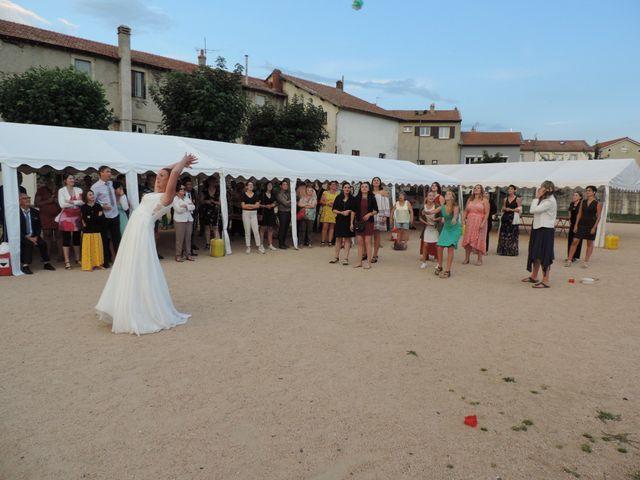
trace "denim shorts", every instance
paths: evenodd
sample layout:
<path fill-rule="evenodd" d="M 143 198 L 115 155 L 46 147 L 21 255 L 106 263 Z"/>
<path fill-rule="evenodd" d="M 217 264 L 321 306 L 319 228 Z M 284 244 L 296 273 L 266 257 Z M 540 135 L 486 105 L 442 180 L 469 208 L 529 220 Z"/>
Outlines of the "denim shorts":
<path fill-rule="evenodd" d="M 396 226 L 398 229 L 409 230 L 409 224 L 408 222 L 406 223 L 397 223 Z"/>

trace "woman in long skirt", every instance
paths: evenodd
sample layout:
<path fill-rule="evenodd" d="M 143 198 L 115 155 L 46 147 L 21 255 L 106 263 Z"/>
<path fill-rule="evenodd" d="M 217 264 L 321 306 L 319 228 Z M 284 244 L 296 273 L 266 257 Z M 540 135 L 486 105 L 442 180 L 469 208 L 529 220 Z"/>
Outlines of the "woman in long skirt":
<path fill-rule="evenodd" d="M 502 209 L 501 224 L 499 232 L 499 239 L 497 249 L 497 254 L 504 256 L 519 256 L 519 224 L 513 224 L 515 213 L 522 214 L 522 202 L 520 198 L 516 196 L 516 188 L 513 184 L 508 187 L 508 194 L 503 203 Z"/>

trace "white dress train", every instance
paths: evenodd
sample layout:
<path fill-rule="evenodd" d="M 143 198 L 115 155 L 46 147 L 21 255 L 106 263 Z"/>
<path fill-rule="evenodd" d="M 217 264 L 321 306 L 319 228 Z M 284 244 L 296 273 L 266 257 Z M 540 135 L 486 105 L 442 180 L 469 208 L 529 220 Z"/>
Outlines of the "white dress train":
<path fill-rule="evenodd" d="M 173 303 L 157 254 L 154 235 L 154 223 L 170 210 L 171 205 L 164 207 L 161 202 L 162 193 L 151 193 L 144 196 L 139 206 L 130 217 L 107 282 L 96 307 L 100 319 L 112 323 L 112 332 L 117 333 L 130 333 L 138 335 L 152 333 L 186 323 L 191 315 L 178 312 Z"/>

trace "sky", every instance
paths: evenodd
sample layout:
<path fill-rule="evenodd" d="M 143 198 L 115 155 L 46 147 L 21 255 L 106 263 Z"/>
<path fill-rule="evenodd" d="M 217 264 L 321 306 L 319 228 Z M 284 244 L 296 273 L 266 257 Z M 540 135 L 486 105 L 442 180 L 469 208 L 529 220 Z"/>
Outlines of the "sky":
<path fill-rule="evenodd" d="M 111 44 L 117 44 L 116 27 L 122 23 L 132 27 L 132 48 L 196 63 L 198 50 L 206 45 L 209 64 L 218 56 L 225 57 L 229 66 L 244 62 L 244 54 L 249 55 L 249 75 L 264 78 L 275 68 L 310 80 L 333 84 L 344 75 L 346 91 L 387 109 L 424 109 L 434 102 L 437 109 L 460 109 L 464 128 L 482 131 L 520 131 L 524 138 L 555 139 L 584 139 L 590 143 L 628 136 L 640 141 L 640 0 L 511 0 L 365 0 L 361 11 L 352 10 L 352 0 L 207 0 L 0 0 L 0 18 Z"/>

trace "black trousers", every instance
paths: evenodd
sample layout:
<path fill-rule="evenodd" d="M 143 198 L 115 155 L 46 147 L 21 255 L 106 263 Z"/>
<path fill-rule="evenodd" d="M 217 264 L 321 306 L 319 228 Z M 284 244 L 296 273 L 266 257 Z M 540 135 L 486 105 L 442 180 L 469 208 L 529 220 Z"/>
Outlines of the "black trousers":
<path fill-rule="evenodd" d="M 109 239 L 113 244 L 113 250 L 117 253 L 121 237 L 120 233 L 119 216 L 114 218 L 104 218 L 101 231 L 101 235 L 103 246 L 104 259 L 105 263 L 111 263 L 112 261 L 111 252 L 109 244 Z"/>
<path fill-rule="evenodd" d="M 46 242 L 40 237 L 37 237 L 37 242 L 35 246 L 30 240 L 27 240 L 24 236 L 21 240 L 21 261 L 22 265 L 31 265 L 33 258 L 33 251 L 36 247 L 39 250 L 42 261 L 46 263 L 50 261 L 50 259 Z"/>
<path fill-rule="evenodd" d="M 286 243 L 288 233 L 291 220 L 291 212 L 280 212 L 279 210 L 278 215 L 279 223 L 278 238 L 278 242 L 280 247 L 287 246 Z"/>

